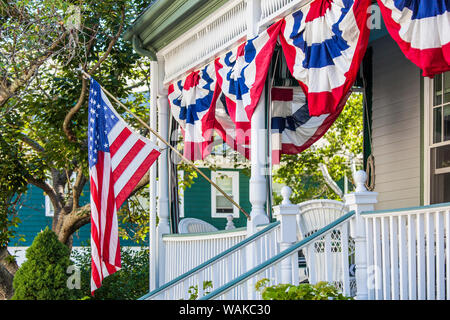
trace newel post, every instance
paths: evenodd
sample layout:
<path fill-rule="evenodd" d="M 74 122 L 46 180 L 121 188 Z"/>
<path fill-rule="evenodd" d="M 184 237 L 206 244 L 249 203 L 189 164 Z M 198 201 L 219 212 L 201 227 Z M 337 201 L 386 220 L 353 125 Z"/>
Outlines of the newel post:
<path fill-rule="evenodd" d="M 355 172 L 354 179 L 356 186 L 355 192 L 345 195 L 346 204 L 351 212 L 354 209 L 355 213 L 352 236 L 355 242 L 355 247 L 356 281 L 357 291 L 356 300 L 368 300 L 368 281 L 367 246 L 366 223 L 361 213 L 365 211 L 374 211 L 374 206 L 377 202 L 377 197 L 378 193 L 368 191 L 365 186 L 367 175 L 363 170 Z"/>
<path fill-rule="evenodd" d="M 290 187 L 284 186 L 281 191 L 283 199 L 282 203 L 279 205 L 274 207 L 274 214 L 280 222 L 280 252 L 288 248 L 297 241 L 297 216 L 299 213 L 299 209 L 298 205 L 292 204 L 289 198 L 290 198 L 292 191 Z M 293 283 L 295 279 L 293 277 L 293 271 L 298 272 L 297 270 L 292 270 L 291 258 L 286 258 L 281 263 L 281 283 L 287 284 L 287 283 L 296 285 L 299 283 Z"/>

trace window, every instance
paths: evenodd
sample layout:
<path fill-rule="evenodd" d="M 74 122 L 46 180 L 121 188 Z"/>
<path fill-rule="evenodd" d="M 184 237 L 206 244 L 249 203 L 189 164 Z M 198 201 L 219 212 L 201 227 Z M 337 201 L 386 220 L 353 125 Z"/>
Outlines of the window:
<path fill-rule="evenodd" d="M 450 71 L 449 72 L 436 76 L 432 82 L 431 112 L 430 117 L 431 123 L 430 142 L 428 155 L 430 179 L 429 186 L 429 200 L 430 204 L 448 202 L 450 202 Z"/>
<path fill-rule="evenodd" d="M 224 192 L 231 196 L 234 201 L 239 204 L 239 171 L 216 171 L 211 173 L 211 177 L 212 181 L 216 183 Z M 213 186 L 211 186 L 211 195 L 212 213 L 212 217 L 221 217 L 225 218 L 229 215 L 238 218 L 239 216 L 239 210 L 220 192 Z"/>
<path fill-rule="evenodd" d="M 49 197 L 50 196 L 45 195 L 45 216 L 48 217 L 53 217 L 54 215 L 54 208 Z"/>

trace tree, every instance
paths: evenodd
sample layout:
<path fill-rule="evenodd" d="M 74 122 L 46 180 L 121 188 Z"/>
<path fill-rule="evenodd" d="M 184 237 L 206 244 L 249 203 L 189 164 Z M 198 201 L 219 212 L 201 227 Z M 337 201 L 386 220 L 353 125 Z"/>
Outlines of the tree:
<path fill-rule="evenodd" d="M 9 119 L 0 122 L 1 137 L 7 142 L 0 144 L 0 154 L 13 150 L 21 151 L 15 156 L 19 169 L 17 173 L 22 180 L 39 188 L 49 197 L 54 209 L 52 228 L 60 241 L 70 247 L 73 232 L 90 222 L 90 205 L 80 205 L 80 197 L 88 181 L 87 130 L 87 111 L 88 83 L 76 69 L 80 67 L 92 76 L 108 90 L 124 101 L 132 111 L 148 122 L 146 95 L 134 93 L 134 101 L 127 100 L 137 86 L 149 87 L 149 62 L 133 52 L 131 44 L 123 41 L 120 36 L 124 28 L 150 2 L 142 0 L 107 0 L 103 1 L 85 0 L 74 1 L 66 0 L 51 0 L 36 1 L 32 0 L 14 1 L 0 0 L 1 7 L 0 42 L 0 107 L 1 119 Z M 139 184 L 136 191 L 148 184 L 148 175 Z M 137 124 L 128 115 L 122 114 L 128 123 Z M 0 185 L 8 183 L 8 178 L 2 175 L 0 179 Z M 16 196 L 25 190 L 16 189 Z M 7 225 L 3 223 L 0 227 L 3 231 Z M 146 131 L 141 129 L 141 134 L 146 135 Z"/>
<path fill-rule="evenodd" d="M 71 265 L 69 248 L 60 242 L 54 232 L 47 228 L 38 234 L 31 245 L 26 252 L 27 261 L 25 261 L 16 273 L 13 283 L 15 292 L 12 300 L 67 300 L 73 298 L 73 293 L 67 284 L 69 277 L 67 273 L 67 268 Z"/>
<path fill-rule="evenodd" d="M 350 96 L 341 114 L 325 135 L 310 148 L 299 154 L 293 155 L 282 155 L 281 164 L 274 175 L 274 181 L 290 186 L 293 191 L 292 198 L 296 203 L 316 198 L 325 198 L 342 200 L 342 190 L 336 190 L 337 185 L 335 181 L 340 181 L 347 177 L 352 182 L 352 169 L 353 165 L 360 166 L 362 162 L 363 140 L 363 119 L 362 94 L 355 93 Z M 282 197 L 274 195 L 275 201 L 280 202 Z M 330 179 L 326 179 L 327 173 Z"/>

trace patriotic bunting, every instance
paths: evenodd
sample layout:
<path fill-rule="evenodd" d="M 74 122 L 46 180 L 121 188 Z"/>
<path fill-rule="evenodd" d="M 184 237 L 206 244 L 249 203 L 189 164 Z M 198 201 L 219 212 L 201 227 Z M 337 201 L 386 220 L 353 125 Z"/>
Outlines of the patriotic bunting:
<path fill-rule="evenodd" d="M 212 111 L 212 104 L 216 83 L 216 77 L 213 63 L 203 68 L 202 70 L 190 73 L 184 81 L 180 80 L 174 84 L 170 85 L 168 91 L 168 98 L 172 114 L 181 127 L 184 138 L 184 156 L 191 160 L 205 159 L 203 158 L 208 155 L 209 146 L 213 141 L 205 139 L 203 135 L 212 137 L 212 135 L 205 132 L 212 130 L 212 127 L 203 127 L 202 120 L 208 113 Z"/>
<path fill-rule="evenodd" d="M 388 31 L 392 37 L 398 44 L 406 57 L 423 70 L 423 75 L 429 77 L 445 72 L 450 70 L 450 1 L 446 0 L 377 0 Z"/>
<path fill-rule="evenodd" d="M 370 31 L 367 26 L 369 0 L 327 0 L 325 1 L 314 1 L 300 10 L 286 17 L 282 27 L 280 39 L 289 69 L 294 77 L 298 80 L 306 95 L 309 103 L 309 112 L 312 117 L 335 112 L 355 81 L 358 70 L 366 49 Z"/>
<path fill-rule="evenodd" d="M 349 95 L 367 47 L 370 31 L 367 25 L 371 0 L 316 0 L 275 23 L 262 33 L 216 59 L 202 70 L 191 73 L 187 78 L 169 85 L 169 100 L 173 114 L 183 129 L 185 140 L 185 155 L 192 159 L 202 159 L 209 154 L 214 130 L 219 134 L 226 143 L 249 158 L 251 118 L 262 93 L 275 47 L 279 41 L 290 72 L 299 83 L 303 93 L 302 99 L 300 90 L 289 89 L 294 100 L 274 100 L 274 114 L 273 125 L 275 153 L 297 153 L 307 148 L 325 133 L 340 113 Z M 450 69 L 450 2 L 446 0 L 427 1 L 413 0 L 378 0 L 387 28 L 408 58 L 424 70 L 424 76 L 432 76 Z M 281 96 L 275 91 L 272 99 Z"/>
<path fill-rule="evenodd" d="M 305 95 L 300 87 L 274 87 L 271 91 L 271 100 L 272 116 L 271 120 L 272 160 L 272 164 L 279 164 L 280 160 L 281 154 L 297 154 L 305 150 L 322 137 L 337 118 L 341 112 L 350 93 L 350 91 L 335 112 L 318 116 L 310 116 L 308 105 Z"/>

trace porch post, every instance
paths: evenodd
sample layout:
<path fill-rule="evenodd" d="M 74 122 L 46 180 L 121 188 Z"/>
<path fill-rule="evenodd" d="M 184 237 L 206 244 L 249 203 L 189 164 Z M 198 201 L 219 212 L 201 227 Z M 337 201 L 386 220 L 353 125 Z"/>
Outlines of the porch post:
<path fill-rule="evenodd" d="M 156 164 L 150 167 L 149 206 L 149 272 L 149 289 L 151 291 L 157 288 L 158 281 L 157 266 L 158 259 L 157 258 L 156 224 L 157 206 L 156 200 L 157 194 L 156 190 L 157 186 L 156 180 L 157 176 L 157 166 Z M 150 76 L 150 122 L 149 124 L 151 128 L 156 129 L 157 127 L 157 107 L 158 77 L 158 63 L 155 61 L 151 61 L 150 66 L 151 75 Z M 155 135 L 151 134 L 150 139 L 153 143 L 157 144 L 157 139 Z"/>
<path fill-rule="evenodd" d="M 274 207 L 274 214 L 280 222 L 280 252 L 288 248 L 297 241 L 297 216 L 299 213 L 299 206 L 291 203 L 290 198 L 292 191 L 290 187 L 284 186 L 281 191 L 283 198 L 283 202 L 279 205 Z M 293 272 L 298 272 L 298 270 L 292 270 L 292 258 L 288 257 L 281 262 L 281 283 L 297 285 L 298 277 L 293 277 Z"/>
<path fill-rule="evenodd" d="M 250 190 L 250 202 L 252 206 L 250 215 L 251 219 L 247 224 L 247 228 L 250 235 L 256 232 L 256 226 L 269 223 L 265 208 L 267 187 L 265 174 L 266 168 L 265 166 L 268 158 L 267 153 L 267 149 L 265 136 L 266 132 L 265 127 L 265 88 L 262 93 L 258 104 L 251 120 L 251 167 Z"/>
<path fill-rule="evenodd" d="M 377 197 L 378 193 L 367 191 L 365 184 L 367 179 L 367 175 L 363 170 L 355 172 L 354 179 L 356 185 L 356 189 L 354 193 L 348 194 L 345 195 L 346 204 L 349 208 L 349 210 L 355 210 L 355 218 L 352 233 L 355 243 L 356 283 L 357 291 L 356 300 L 366 300 L 368 299 L 367 248 L 367 241 L 365 220 L 361 215 L 362 211 L 374 211 L 374 206 L 377 202 Z"/>
<path fill-rule="evenodd" d="M 169 216 L 169 201 L 168 178 L 168 150 L 164 144 L 158 140 L 161 151 L 161 154 L 158 159 L 158 215 L 159 221 L 157 229 L 158 249 L 158 280 L 160 286 L 165 283 L 165 249 L 162 236 L 170 233 Z M 159 70 L 159 81 L 160 83 L 158 93 L 158 129 L 160 136 L 167 141 L 169 136 L 168 127 L 169 107 L 167 91 L 163 89 L 162 83 L 163 67 L 163 63 L 158 60 Z"/>

